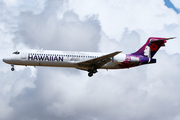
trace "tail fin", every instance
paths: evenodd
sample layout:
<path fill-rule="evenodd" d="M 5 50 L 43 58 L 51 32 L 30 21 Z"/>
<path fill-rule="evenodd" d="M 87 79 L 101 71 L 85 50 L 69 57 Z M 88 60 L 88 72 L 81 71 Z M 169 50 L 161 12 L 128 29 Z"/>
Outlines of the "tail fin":
<path fill-rule="evenodd" d="M 176 37 L 166 38 L 164 38 L 150 37 L 148 40 L 137 52 L 131 54 L 137 55 L 141 55 L 146 56 L 150 58 L 152 58 L 154 56 L 161 46 L 165 46 L 166 40 L 172 39 Z"/>

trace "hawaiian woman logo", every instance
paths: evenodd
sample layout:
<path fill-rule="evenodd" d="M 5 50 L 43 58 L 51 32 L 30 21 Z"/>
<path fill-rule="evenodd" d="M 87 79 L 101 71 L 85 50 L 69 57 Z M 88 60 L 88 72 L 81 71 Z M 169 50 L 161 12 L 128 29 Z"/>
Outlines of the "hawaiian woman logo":
<path fill-rule="evenodd" d="M 150 47 L 147 45 L 144 50 L 144 55 L 150 58 L 151 57 L 150 52 Z"/>

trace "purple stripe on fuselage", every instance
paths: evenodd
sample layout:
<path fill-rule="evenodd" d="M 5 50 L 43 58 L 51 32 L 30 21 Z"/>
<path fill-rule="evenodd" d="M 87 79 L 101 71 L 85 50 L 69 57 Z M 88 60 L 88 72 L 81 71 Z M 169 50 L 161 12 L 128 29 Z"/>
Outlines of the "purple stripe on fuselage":
<path fill-rule="evenodd" d="M 140 57 L 140 62 L 143 64 L 145 64 L 149 62 L 149 58 L 147 57 Z"/>
<path fill-rule="evenodd" d="M 131 57 L 133 56 L 134 57 L 139 58 L 139 62 L 143 64 L 145 64 L 149 62 L 149 58 L 145 56 L 132 54 L 126 54 L 126 58 L 125 61 L 131 61 Z"/>

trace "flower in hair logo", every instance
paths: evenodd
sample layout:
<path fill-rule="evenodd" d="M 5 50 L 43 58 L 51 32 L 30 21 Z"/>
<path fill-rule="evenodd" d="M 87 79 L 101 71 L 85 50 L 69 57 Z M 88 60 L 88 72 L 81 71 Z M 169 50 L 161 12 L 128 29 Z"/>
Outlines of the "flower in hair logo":
<path fill-rule="evenodd" d="M 158 49 L 158 45 L 157 45 L 154 43 L 150 45 L 151 51 L 157 51 Z"/>

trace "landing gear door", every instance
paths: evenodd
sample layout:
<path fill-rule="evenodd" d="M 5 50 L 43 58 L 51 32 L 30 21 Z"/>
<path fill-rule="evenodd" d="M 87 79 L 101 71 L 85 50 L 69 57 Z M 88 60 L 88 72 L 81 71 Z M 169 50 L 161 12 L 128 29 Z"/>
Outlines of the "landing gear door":
<path fill-rule="evenodd" d="M 26 52 L 22 51 L 24 52 L 21 52 L 21 59 L 26 59 Z"/>

